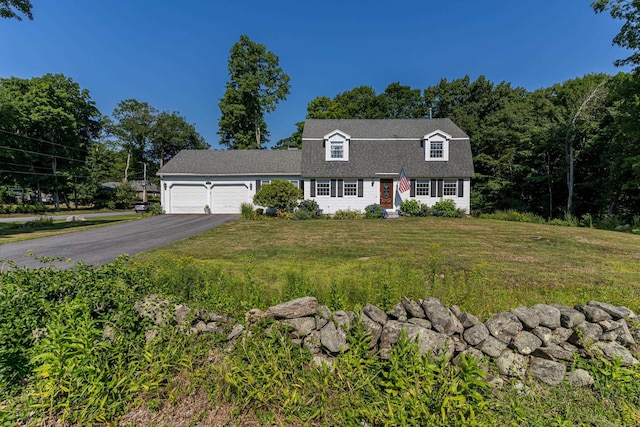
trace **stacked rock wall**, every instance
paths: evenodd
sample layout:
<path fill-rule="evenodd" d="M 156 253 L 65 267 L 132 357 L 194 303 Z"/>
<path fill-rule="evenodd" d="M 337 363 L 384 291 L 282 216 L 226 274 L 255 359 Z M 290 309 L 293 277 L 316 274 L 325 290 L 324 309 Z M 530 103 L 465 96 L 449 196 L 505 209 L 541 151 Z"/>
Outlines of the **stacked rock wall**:
<path fill-rule="evenodd" d="M 339 311 L 332 312 L 312 297 L 304 297 L 271 307 L 265 313 L 255 308 L 245 315 L 246 323 L 252 324 L 265 317 L 274 318 L 290 328 L 290 338 L 311 352 L 318 363 L 322 361 L 330 363 L 331 358 L 348 348 L 347 334 L 353 322 L 358 321 L 370 332 L 370 349 L 382 358 L 387 358 L 403 333 L 409 340 L 415 340 L 421 355 L 450 356 L 455 364 L 462 353 L 482 360 L 486 357 L 493 359 L 500 375 L 520 378 L 529 375 L 551 385 L 557 385 L 565 379 L 576 384 L 585 384 L 590 381 L 580 372 L 567 373 L 567 362 L 573 361 L 575 356 L 582 357 L 600 356 L 610 360 L 617 358 L 625 365 L 637 364 L 635 343 L 640 331 L 636 326 L 636 315 L 628 308 L 595 301 L 572 308 L 558 304 L 537 304 L 531 307 L 518 307 L 510 311 L 500 312 L 483 322 L 472 314 L 461 311 L 457 306 L 447 307 L 437 298 L 429 297 L 416 301 L 404 298 L 388 312 L 368 303 L 359 313 Z M 191 332 L 220 332 L 222 318 L 226 323 L 230 319 L 205 313 L 193 320 Z M 242 335 L 245 327 L 237 322 L 231 329 L 228 339 L 232 340 Z M 176 320 L 185 321 L 185 306 L 176 306 Z"/>

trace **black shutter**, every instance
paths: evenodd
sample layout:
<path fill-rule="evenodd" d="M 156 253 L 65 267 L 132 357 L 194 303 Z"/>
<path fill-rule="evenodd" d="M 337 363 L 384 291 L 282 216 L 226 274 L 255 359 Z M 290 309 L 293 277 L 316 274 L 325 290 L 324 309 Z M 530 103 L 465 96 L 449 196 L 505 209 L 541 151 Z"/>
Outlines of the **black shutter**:
<path fill-rule="evenodd" d="M 357 192 L 358 190 L 357 196 L 359 197 L 363 197 L 363 179 L 358 179 L 358 187 Z"/>
<path fill-rule="evenodd" d="M 299 187 L 301 191 L 302 195 L 302 199 L 304 199 L 304 180 L 299 180 Z"/>
<path fill-rule="evenodd" d="M 443 197 L 443 179 L 438 179 L 438 197 Z"/>
<path fill-rule="evenodd" d="M 316 197 L 316 181 L 315 179 L 311 179 L 310 182 L 310 197 Z"/>
<path fill-rule="evenodd" d="M 435 179 L 431 179 L 430 187 L 430 191 L 431 197 L 436 197 L 437 195 L 437 180 Z"/>
<path fill-rule="evenodd" d="M 261 180 L 256 180 L 255 185 L 256 192 L 258 192 L 260 190 L 261 186 Z"/>
<path fill-rule="evenodd" d="M 458 197 L 463 197 L 464 195 L 464 179 L 458 179 Z"/>
<path fill-rule="evenodd" d="M 336 197 L 336 179 L 331 179 L 330 184 L 330 197 Z"/>
<path fill-rule="evenodd" d="M 343 192 L 344 186 L 343 186 L 344 184 L 342 179 L 341 179 L 337 181 L 338 187 L 338 197 L 343 197 Z"/>
<path fill-rule="evenodd" d="M 415 197 L 416 195 L 416 180 L 414 179 L 410 179 L 410 197 Z"/>

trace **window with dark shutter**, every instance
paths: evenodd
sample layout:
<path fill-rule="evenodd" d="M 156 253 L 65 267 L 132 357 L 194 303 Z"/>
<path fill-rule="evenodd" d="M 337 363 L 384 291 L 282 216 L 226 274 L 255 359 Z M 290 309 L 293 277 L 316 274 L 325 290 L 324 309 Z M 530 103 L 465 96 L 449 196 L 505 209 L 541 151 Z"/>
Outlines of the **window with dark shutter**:
<path fill-rule="evenodd" d="M 330 184 L 330 197 L 336 197 L 336 183 L 337 185 L 336 179 L 331 179 Z"/>
<path fill-rule="evenodd" d="M 444 181 L 443 179 L 438 179 L 438 197 L 443 197 L 443 193 Z"/>
<path fill-rule="evenodd" d="M 414 179 L 410 179 L 410 197 L 415 197 L 416 193 L 416 180 Z"/>
<path fill-rule="evenodd" d="M 437 180 L 432 178 L 430 187 L 431 197 L 437 197 Z"/>
<path fill-rule="evenodd" d="M 458 197 L 463 197 L 464 195 L 464 179 L 458 179 Z"/>
<path fill-rule="evenodd" d="M 357 193 L 357 197 L 364 197 L 363 192 L 363 179 L 358 179 L 358 186 Z"/>
<path fill-rule="evenodd" d="M 316 197 L 316 181 L 315 179 L 311 179 L 310 182 L 310 197 Z"/>
<path fill-rule="evenodd" d="M 344 183 L 342 179 L 341 179 L 337 181 L 338 188 L 338 192 L 337 196 L 339 197 L 343 197 L 344 189 Z"/>
<path fill-rule="evenodd" d="M 304 180 L 300 180 L 299 183 L 299 187 L 301 191 L 302 197 L 303 200 L 304 198 Z"/>
<path fill-rule="evenodd" d="M 261 186 L 261 180 L 256 180 L 255 185 L 256 192 L 258 192 L 260 190 Z"/>

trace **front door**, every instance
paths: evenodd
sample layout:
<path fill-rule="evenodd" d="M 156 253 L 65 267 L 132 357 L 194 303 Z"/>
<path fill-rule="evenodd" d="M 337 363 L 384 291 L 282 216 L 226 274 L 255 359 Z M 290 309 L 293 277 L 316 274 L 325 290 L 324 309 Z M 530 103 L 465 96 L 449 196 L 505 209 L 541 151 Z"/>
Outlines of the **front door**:
<path fill-rule="evenodd" d="M 393 209 L 393 179 L 380 179 L 380 207 L 387 209 Z"/>

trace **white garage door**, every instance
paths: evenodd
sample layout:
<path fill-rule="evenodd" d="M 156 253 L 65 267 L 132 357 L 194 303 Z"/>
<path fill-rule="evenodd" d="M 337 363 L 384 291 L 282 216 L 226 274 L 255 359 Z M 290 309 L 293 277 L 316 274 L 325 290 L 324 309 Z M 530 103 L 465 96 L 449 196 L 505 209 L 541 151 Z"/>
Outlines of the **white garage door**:
<path fill-rule="evenodd" d="M 207 188 L 201 184 L 199 185 L 175 185 L 171 187 L 170 194 L 170 202 L 171 208 L 170 213 L 187 213 L 204 214 L 204 207 L 208 204 L 207 197 Z"/>
<path fill-rule="evenodd" d="M 242 203 L 249 202 L 248 197 L 248 189 L 244 184 L 240 185 L 225 185 L 215 184 L 212 189 L 212 194 L 211 213 L 240 213 L 240 207 Z"/>

